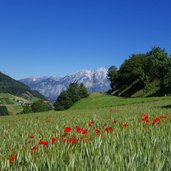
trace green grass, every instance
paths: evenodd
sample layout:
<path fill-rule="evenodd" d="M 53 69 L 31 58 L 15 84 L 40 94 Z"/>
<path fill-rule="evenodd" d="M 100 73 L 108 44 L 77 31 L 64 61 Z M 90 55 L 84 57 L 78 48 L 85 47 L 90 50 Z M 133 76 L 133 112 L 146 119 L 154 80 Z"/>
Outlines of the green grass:
<path fill-rule="evenodd" d="M 1 144 L 0 153 L 0 171 L 26 171 L 30 170 L 51 171 L 64 170 L 73 171 L 78 170 L 80 171 L 85 170 L 89 171 L 93 170 L 102 171 L 124 170 L 133 171 L 143 171 L 156 170 L 171 171 L 171 136 L 170 132 L 171 120 L 171 98 L 169 97 L 141 99 L 142 98 L 130 99 L 126 99 L 115 97 L 104 96 L 100 94 L 95 94 L 83 100 L 75 105 L 70 110 L 59 112 L 53 111 L 42 113 L 0 117 L 0 140 Z M 77 125 L 88 130 L 88 135 L 78 134 L 74 127 Z M 166 114 L 167 118 L 161 120 L 159 124 L 152 125 L 152 119 Z M 140 122 L 142 113 L 148 114 L 150 123 Z M 72 132 L 68 133 L 64 133 L 64 127 L 72 127 Z M 47 146 L 38 144 L 41 139 L 48 142 Z M 10 163 L 8 159 L 12 154 L 15 161 Z M 107 128 L 112 126 L 112 132 L 105 132 L 105 128 Z M 53 144 L 50 138 L 57 138 L 57 142 Z M 100 130 L 101 134 L 97 135 L 95 132 L 96 128 Z M 73 138 L 79 138 L 74 144 L 71 143 Z M 124 128 L 121 124 L 128 123 L 128 127 Z M 90 121 L 94 121 L 94 125 L 89 126 Z M 30 150 L 34 147 L 39 149 L 38 150 L 32 151 Z M 34 138 L 30 138 L 30 135 L 34 135 Z M 112 122 L 117 119 L 116 123 Z"/>
<path fill-rule="evenodd" d="M 74 105 L 70 110 L 83 109 L 99 109 L 109 107 L 113 107 L 123 105 L 135 104 L 142 103 L 147 103 L 153 101 L 170 100 L 171 100 L 171 96 L 161 97 L 155 97 L 133 98 L 126 98 L 114 96 L 110 96 L 98 93 L 93 93 L 95 94 L 91 94 L 88 98 L 86 98 L 75 104 Z"/>

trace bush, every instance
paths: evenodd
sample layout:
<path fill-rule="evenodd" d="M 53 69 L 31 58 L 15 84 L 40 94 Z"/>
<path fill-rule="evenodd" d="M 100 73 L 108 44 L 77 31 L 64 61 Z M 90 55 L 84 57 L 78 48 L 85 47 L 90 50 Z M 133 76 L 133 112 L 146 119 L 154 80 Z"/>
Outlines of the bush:
<path fill-rule="evenodd" d="M 22 110 L 21 114 L 30 113 L 43 112 L 48 111 L 53 109 L 52 106 L 48 103 L 47 103 L 42 100 L 39 100 L 35 102 L 31 105 L 27 105 L 23 106 L 23 112 Z"/>
<path fill-rule="evenodd" d="M 32 109 L 31 106 L 27 105 L 25 105 L 24 107 L 23 105 L 23 109 L 21 113 L 21 114 L 32 113 Z"/>
<path fill-rule="evenodd" d="M 52 108 L 50 104 L 49 103 L 45 103 L 43 100 L 39 100 L 35 102 L 31 105 L 32 112 L 42 112 L 52 110 Z"/>
<path fill-rule="evenodd" d="M 3 116 L 8 115 L 8 111 L 6 106 L 0 106 L 0 116 Z"/>

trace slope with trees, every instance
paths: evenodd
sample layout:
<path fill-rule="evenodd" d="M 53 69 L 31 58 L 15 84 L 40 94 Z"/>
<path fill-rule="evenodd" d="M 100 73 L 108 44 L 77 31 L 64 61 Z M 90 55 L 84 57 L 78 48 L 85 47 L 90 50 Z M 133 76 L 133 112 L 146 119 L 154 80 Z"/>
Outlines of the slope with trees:
<path fill-rule="evenodd" d="M 111 82 L 111 89 L 109 92 L 110 94 L 122 96 L 126 96 L 128 97 L 136 95 L 137 96 L 150 96 L 159 95 L 163 96 L 164 95 L 171 94 L 171 60 L 167 53 L 166 53 L 165 49 L 161 49 L 160 47 L 154 47 L 148 52 L 144 54 L 134 54 L 131 56 L 126 60 L 124 62 L 120 67 L 118 70 L 115 66 L 111 66 L 108 71 L 108 78 Z M 141 92 L 142 93 L 137 93 L 137 92 Z"/>

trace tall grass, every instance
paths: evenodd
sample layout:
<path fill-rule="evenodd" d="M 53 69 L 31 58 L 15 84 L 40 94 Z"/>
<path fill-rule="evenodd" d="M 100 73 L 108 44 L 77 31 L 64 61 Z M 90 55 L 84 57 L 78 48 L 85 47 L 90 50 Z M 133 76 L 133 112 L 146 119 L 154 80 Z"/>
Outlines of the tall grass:
<path fill-rule="evenodd" d="M 132 171 L 137 170 L 141 171 L 152 170 L 171 170 L 171 138 L 170 129 L 171 125 L 170 114 L 171 116 L 170 100 L 162 100 L 145 103 L 133 104 L 97 109 L 78 109 L 61 112 L 56 112 L 52 111 L 47 113 L 29 114 L 27 115 L 0 117 L 0 140 L 1 144 L 0 149 L 0 171 L 24 171 L 33 170 L 48 171 L 66 170 L 70 171 L 81 170 L 95 170 L 99 171 L 124 170 Z M 74 126 L 78 126 L 82 129 L 87 129 L 88 133 L 86 134 L 78 133 Z M 148 123 L 141 121 L 143 112 L 149 116 L 149 121 Z M 167 116 L 155 124 L 152 124 L 152 120 L 160 116 Z M 72 131 L 68 133 L 64 131 L 66 127 L 70 127 Z M 48 145 L 39 144 L 40 140 L 48 143 Z M 124 128 L 123 124 L 128 124 L 128 126 Z M 100 133 L 96 134 L 96 130 L 100 130 Z M 110 128 L 110 130 L 105 132 L 106 128 Z M 52 139 L 53 137 L 56 141 L 52 143 Z"/>

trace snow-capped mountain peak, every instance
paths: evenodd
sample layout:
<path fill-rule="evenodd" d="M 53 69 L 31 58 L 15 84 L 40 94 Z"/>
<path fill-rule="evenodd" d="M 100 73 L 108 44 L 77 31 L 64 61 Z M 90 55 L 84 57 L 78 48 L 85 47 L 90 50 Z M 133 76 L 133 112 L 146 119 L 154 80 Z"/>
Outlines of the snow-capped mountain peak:
<path fill-rule="evenodd" d="M 27 78 L 20 80 L 23 83 L 29 86 L 31 89 L 36 90 L 37 90 L 45 96 L 51 100 L 56 100 L 57 96 L 64 90 L 66 90 L 70 83 L 75 82 L 82 83 L 86 86 L 90 93 L 91 92 L 105 92 L 109 90 L 110 88 L 110 84 L 108 80 L 107 79 L 107 69 L 105 68 L 99 68 L 96 70 L 83 70 L 64 77 L 47 77 L 49 76 L 39 78 L 33 77 Z"/>

